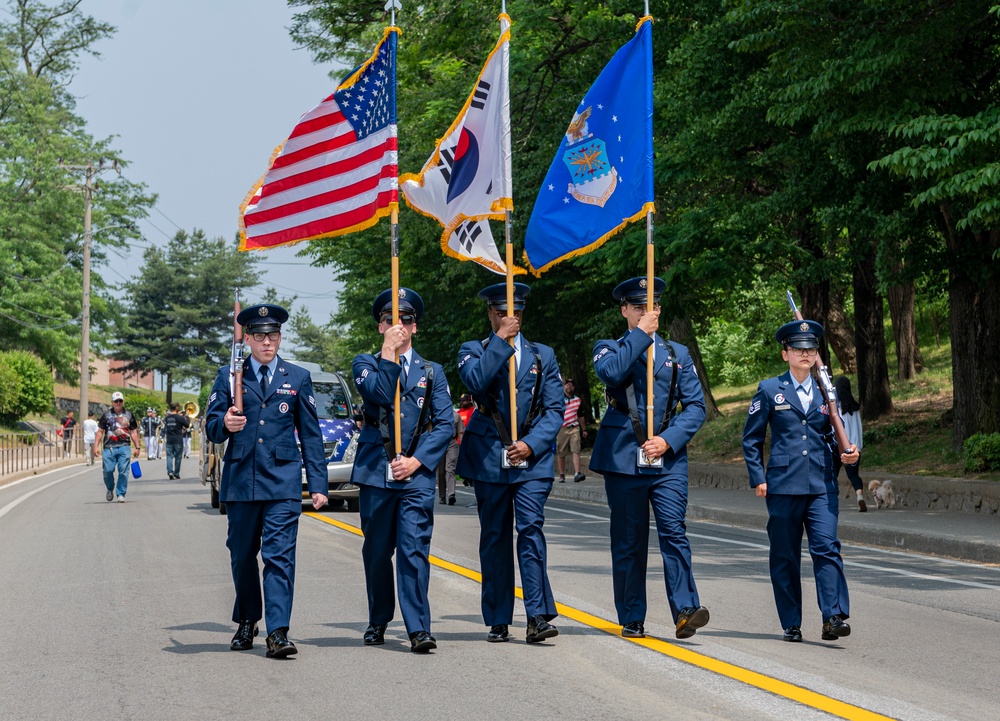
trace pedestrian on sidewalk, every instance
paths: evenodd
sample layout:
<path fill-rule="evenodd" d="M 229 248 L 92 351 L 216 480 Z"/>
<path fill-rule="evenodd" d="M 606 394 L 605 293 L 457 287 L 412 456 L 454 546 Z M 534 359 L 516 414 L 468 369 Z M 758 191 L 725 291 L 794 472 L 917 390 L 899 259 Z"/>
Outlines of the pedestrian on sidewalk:
<path fill-rule="evenodd" d="M 460 445 L 465 426 L 459 413 L 453 410 L 453 433 L 446 452 L 436 470 L 439 500 L 441 504 L 455 505 L 456 501 L 455 489 L 456 485 L 456 469 Z"/>
<path fill-rule="evenodd" d="M 687 347 L 656 335 L 659 319 L 659 298 L 666 284 L 661 278 L 654 278 L 653 311 L 647 311 L 647 278 L 625 280 L 612 291 L 629 329 L 622 338 L 598 341 L 594 349 L 594 365 L 598 378 L 607 385 L 608 407 L 599 428 L 592 453 L 590 469 L 603 475 L 611 517 L 611 546 L 614 596 L 622 637 L 643 638 L 647 607 L 646 586 L 650 504 L 653 510 L 663 565 L 667 595 L 678 639 L 690 638 L 711 619 L 708 609 L 701 605 L 692 570 L 691 551 L 685 524 L 688 496 L 687 444 L 702 425 L 706 415 L 703 390 Z M 655 434 L 648 438 L 644 412 L 651 394 L 654 408 Z M 647 388 L 647 355 L 654 352 L 654 389 Z"/>
<path fill-rule="evenodd" d="M 394 615 L 397 596 L 393 581 L 393 554 L 400 610 L 411 645 L 411 652 L 424 654 L 436 648 L 436 640 L 431 634 L 431 616 L 428 592 L 430 573 L 429 554 L 434 521 L 435 470 L 444 456 L 454 429 L 454 416 L 447 379 L 441 365 L 421 357 L 411 344 L 424 310 L 422 298 L 411 288 L 398 288 L 398 323 L 393 324 L 392 289 L 386 289 L 375 298 L 371 311 L 383 340 L 380 355 L 360 354 L 353 359 L 352 374 L 363 401 L 364 427 L 359 436 L 351 482 L 359 486 L 360 521 L 364 539 L 362 551 L 367 590 L 369 624 L 362 638 L 366 646 L 383 645 L 386 628 Z M 394 422 L 396 391 L 399 387 L 400 454 L 389 458 L 396 445 Z"/>
<path fill-rule="evenodd" d="M 94 445 L 99 448 L 103 439 L 102 462 L 107 501 L 117 500 L 118 503 L 124 503 L 128 484 L 130 455 L 138 459 L 140 447 L 137 422 L 132 412 L 124 408 L 124 398 L 122 392 L 113 392 L 112 397 L 112 409 L 104 413 L 99 420 Z M 114 476 L 116 468 L 118 472 L 117 483 Z M 130 446 L 134 446 L 133 453 L 129 453 Z"/>
<path fill-rule="evenodd" d="M 751 486 L 757 496 L 765 499 L 769 516 L 767 528 L 770 543 L 769 564 L 771 581 L 784 641 L 802 642 L 801 542 L 806 531 L 823 621 L 821 639 L 837 640 L 850 635 L 848 591 L 837 533 L 839 497 L 832 456 L 837 452 L 827 406 L 811 374 L 824 328 L 814 321 L 793 321 L 780 327 L 775 336 L 789 371 L 761 382 L 750 405 L 743 433 L 743 449 Z M 839 454 L 844 464 L 856 464 L 860 458 L 856 448 Z M 770 427 L 770 452 L 766 471 L 763 464 L 763 444 Z"/>
<path fill-rule="evenodd" d="M 471 394 L 465 393 L 460 396 L 458 403 L 458 414 L 463 424 L 463 433 L 469 422 L 475 409 Z M 468 487 L 472 486 L 472 480 L 462 477 L 463 486 Z M 456 441 L 461 445 L 461 435 Z"/>
<path fill-rule="evenodd" d="M 507 288 L 503 282 L 480 290 L 479 297 L 486 301 L 491 332 L 487 339 L 464 342 L 458 354 L 458 370 L 463 383 L 471 390 L 476 406 L 460 446 L 458 474 L 473 482 L 481 528 L 479 548 L 482 573 L 482 611 L 485 624 L 490 627 L 486 641 L 493 643 L 508 642 L 514 607 L 514 532 L 517 528 L 516 551 L 527 618 L 526 642 L 535 643 L 558 636 L 558 630 L 551 622 L 558 614 L 547 572 L 547 549 L 544 531 L 544 508 L 554 481 L 553 444 L 561 424 L 563 407 L 559 369 L 552 347 L 528 341 L 520 331 L 529 285 L 514 282 L 512 315 L 508 316 Z M 517 440 L 513 440 L 509 380 L 510 363 L 514 366 Z"/>
<path fill-rule="evenodd" d="M 71 452 L 76 422 L 74 415 L 74 411 L 68 411 L 67 416 L 61 420 L 61 433 L 63 445 L 64 457 L 69 457 Z"/>
<path fill-rule="evenodd" d="M 165 442 L 166 467 L 169 479 L 180 479 L 181 458 L 183 449 L 183 433 L 190 427 L 190 421 L 188 417 L 180 412 L 180 405 L 174 402 L 170 407 L 170 411 L 163 420 L 162 432 Z"/>
<path fill-rule="evenodd" d="M 853 395 L 849 378 L 845 376 L 839 376 L 834 383 L 839 404 L 840 413 L 848 439 L 860 452 L 863 447 L 863 433 L 860 409 L 860 405 Z M 834 478 L 838 478 L 841 467 L 845 469 L 849 481 L 856 494 L 857 501 L 860 512 L 866 512 L 867 508 L 863 488 L 863 481 L 859 472 L 860 460 L 856 463 L 848 465 L 843 464 L 838 454 L 834 454 Z"/>
<path fill-rule="evenodd" d="M 564 412 L 563 423 L 556 440 L 557 462 L 560 483 L 565 483 L 565 474 L 566 456 L 571 454 L 574 471 L 574 482 L 581 482 L 587 478 L 581 471 L 580 457 L 581 449 L 581 435 L 586 438 L 587 434 L 584 419 L 579 416 L 581 399 L 574 395 L 575 385 L 571 378 L 566 378 L 563 383 L 564 395 Z"/>
<path fill-rule="evenodd" d="M 83 436 L 85 448 L 86 460 L 86 465 L 91 466 L 94 464 L 95 454 L 95 440 L 98 427 L 98 423 L 94 418 L 94 414 L 92 411 L 88 413 L 88 417 L 83 423 Z"/>

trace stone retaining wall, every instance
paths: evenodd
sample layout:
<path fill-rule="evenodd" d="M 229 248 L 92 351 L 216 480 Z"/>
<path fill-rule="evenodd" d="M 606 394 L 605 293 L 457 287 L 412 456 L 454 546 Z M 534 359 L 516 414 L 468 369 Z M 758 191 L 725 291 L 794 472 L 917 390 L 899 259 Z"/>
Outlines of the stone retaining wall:
<path fill-rule="evenodd" d="M 865 472 L 863 476 L 867 498 L 867 484 L 872 480 L 891 480 L 897 506 L 922 509 L 972 512 L 993 515 L 1000 513 L 1000 482 L 964 479 Z M 689 485 L 739 490 L 749 488 L 746 468 L 742 465 L 710 464 L 690 463 Z M 853 490 L 842 473 L 839 485 L 845 498 L 850 498 Z"/>

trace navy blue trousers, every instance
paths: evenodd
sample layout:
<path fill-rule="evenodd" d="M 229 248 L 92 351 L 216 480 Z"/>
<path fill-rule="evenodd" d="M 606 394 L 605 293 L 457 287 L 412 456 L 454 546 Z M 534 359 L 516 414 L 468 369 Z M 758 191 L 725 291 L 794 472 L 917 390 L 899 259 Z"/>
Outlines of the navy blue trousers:
<path fill-rule="evenodd" d="M 700 606 L 697 589 L 693 578 L 690 547 L 686 534 L 685 519 L 688 495 L 687 477 L 641 476 L 605 473 L 605 485 L 611 516 L 611 548 L 614 595 L 619 624 L 645 620 L 647 608 L 646 579 L 649 538 L 649 511 L 652 506 L 663 564 L 666 592 L 674 623 L 681 609 Z"/>
<path fill-rule="evenodd" d="M 289 627 L 293 596 L 296 542 L 299 517 L 301 513 L 301 499 L 288 500 L 227 502 L 228 533 L 227 546 L 230 550 L 232 571 L 236 593 L 232 621 L 259 621 L 266 611 L 266 626 L 268 633 Z M 263 562 L 263 603 L 257 556 L 259 552 Z"/>
<path fill-rule="evenodd" d="M 388 624 L 394 617 L 396 596 L 393 580 L 393 553 L 398 550 L 395 573 L 399 589 L 399 603 L 407 634 L 430 630 L 431 619 L 428 592 L 430 570 L 429 553 L 433 526 L 434 488 L 414 488 L 399 490 L 360 485 L 359 503 L 361 526 L 364 536 L 362 552 L 365 571 L 369 610 L 369 624 Z"/>
<path fill-rule="evenodd" d="M 513 531 L 516 523 L 517 536 L 516 549 L 522 585 L 524 606 L 527 617 L 542 616 L 548 621 L 558 616 L 546 568 L 547 558 L 546 543 L 543 531 L 545 503 L 552 488 L 552 479 L 544 479 L 512 484 L 498 484 L 473 481 L 481 527 L 479 548 L 482 576 L 482 613 L 486 626 L 512 623 L 515 592 Z"/>
<path fill-rule="evenodd" d="M 827 494 L 807 495 L 781 495 L 768 493 L 765 499 L 769 515 L 767 527 L 770 543 L 769 565 L 772 585 L 781 627 L 801 626 L 802 613 L 801 568 L 801 545 L 803 530 L 807 535 L 810 554 L 812 558 L 819 607 L 824 620 L 834 615 L 849 616 L 849 598 L 837 534 L 839 500 L 836 491 Z"/>

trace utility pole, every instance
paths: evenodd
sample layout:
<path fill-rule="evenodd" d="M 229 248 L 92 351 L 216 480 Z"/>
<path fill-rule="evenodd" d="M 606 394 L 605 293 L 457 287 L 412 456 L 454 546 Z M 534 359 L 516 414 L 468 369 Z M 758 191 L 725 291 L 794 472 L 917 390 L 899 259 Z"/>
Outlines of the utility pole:
<path fill-rule="evenodd" d="M 89 361 L 90 339 L 91 239 L 92 199 L 95 188 L 91 181 L 94 175 L 106 169 L 121 173 L 116 159 L 109 168 L 104 168 L 104 163 L 102 159 L 96 167 L 91 163 L 84 165 L 71 165 L 60 163 L 60 167 L 69 170 L 83 170 L 85 174 L 85 183 L 82 187 L 85 203 L 84 226 L 82 306 L 81 320 L 82 328 L 81 336 L 80 375 L 80 403 L 79 418 L 81 424 L 89 416 Z"/>

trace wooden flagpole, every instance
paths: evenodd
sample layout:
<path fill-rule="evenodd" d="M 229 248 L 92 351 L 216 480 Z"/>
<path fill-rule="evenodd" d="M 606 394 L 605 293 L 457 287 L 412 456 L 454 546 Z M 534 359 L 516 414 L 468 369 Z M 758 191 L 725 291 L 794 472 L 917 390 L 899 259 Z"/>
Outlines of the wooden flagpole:
<path fill-rule="evenodd" d="M 391 210 L 391 277 L 392 299 L 392 326 L 399 324 L 399 246 L 398 223 L 398 205 Z M 400 379 L 397 379 L 393 403 L 394 445 L 395 456 L 398 458 L 402 456 L 400 407 L 401 399 L 401 386 Z M 391 11 L 391 26 L 396 27 L 395 13 L 397 8 L 401 8 L 400 0 L 388 0 L 385 8 Z M 395 363 L 399 364 L 399 354 L 397 348 L 393 359 Z M 397 185 L 398 183 L 398 167 L 397 169 Z"/>
<path fill-rule="evenodd" d="M 646 222 L 646 257 L 647 261 L 646 265 L 647 297 L 646 309 L 647 313 L 652 313 L 654 306 L 654 266 L 655 246 L 653 238 L 653 228 L 652 211 L 647 211 Z M 647 435 L 650 439 L 655 435 L 654 420 L 654 402 L 655 334 L 650 333 L 654 341 L 647 354 L 647 391 L 646 395 L 647 405 Z M 644 0 L 644 15 L 649 16 L 649 7 L 648 0 Z"/>
<path fill-rule="evenodd" d="M 511 234 L 511 210 L 505 210 L 505 250 L 507 310 L 507 318 L 514 317 L 513 256 L 513 246 Z M 512 443 L 518 441 L 517 428 L 516 372 L 516 356 L 511 358 L 509 365 L 509 407 Z M 509 344 L 516 350 L 516 336 L 509 339 Z M 502 14 L 506 14 L 506 1 L 501 0 Z M 509 88 L 505 85 L 504 92 L 509 94 Z"/>

